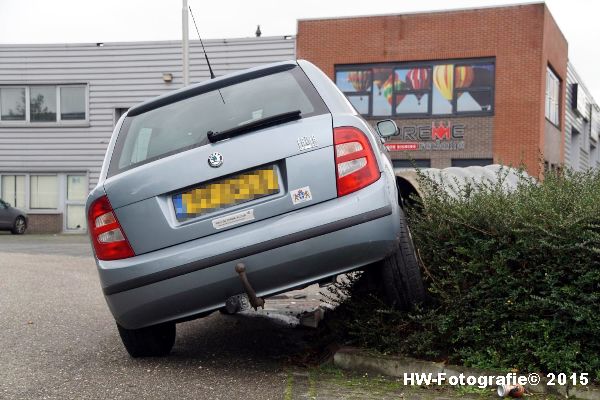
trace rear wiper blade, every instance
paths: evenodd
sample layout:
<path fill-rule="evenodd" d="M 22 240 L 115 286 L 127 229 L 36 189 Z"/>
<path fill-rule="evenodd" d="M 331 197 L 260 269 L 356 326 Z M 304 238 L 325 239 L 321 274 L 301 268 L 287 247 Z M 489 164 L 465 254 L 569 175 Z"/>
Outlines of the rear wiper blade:
<path fill-rule="evenodd" d="M 286 112 L 265 118 L 253 121 L 243 125 L 219 132 L 207 131 L 207 137 L 209 142 L 213 143 L 246 133 L 257 130 L 291 121 L 296 120 L 301 118 L 301 110 L 296 110 L 294 111 Z"/>

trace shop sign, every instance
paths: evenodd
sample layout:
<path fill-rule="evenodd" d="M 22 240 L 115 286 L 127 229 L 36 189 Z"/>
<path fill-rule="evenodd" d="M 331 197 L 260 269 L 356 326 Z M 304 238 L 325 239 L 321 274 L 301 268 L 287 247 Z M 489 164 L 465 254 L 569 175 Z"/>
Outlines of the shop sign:
<path fill-rule="evenodd" d="M 416 150 L 429 151 L 464 150 L 465 146 L 464 139 L 465 124 L 452 124 L 450 121 L 446 122 L 442 122 L 437 123 L 432 121 L 431 125 L 407 125 L 400 127 L 398 132 L 392 140 L 385 144 L 389 151 L 418 151 Z"/>

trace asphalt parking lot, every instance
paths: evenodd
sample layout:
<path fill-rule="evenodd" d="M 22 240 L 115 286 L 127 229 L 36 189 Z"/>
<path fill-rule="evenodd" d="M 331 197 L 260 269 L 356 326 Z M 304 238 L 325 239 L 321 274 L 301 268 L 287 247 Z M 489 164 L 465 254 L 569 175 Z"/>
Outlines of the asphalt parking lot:
<path fill-rule="evenodd" d="M 305 367 L 301 361 L 314 340 L 314 331 L 297 325 L 294 316 L 303 310 L 315 309 L 320 303 L 317 287 L 267 300 L 266 311 L 259 314 L 252 312 L 231 316 L 214 313 L 206 318 L 179 324 L 175 346 L 171 355 L 165 358 L 131 359 L 122 346 L 113 321 L 101 293 L 87 236 L 0 235 L 0 394 L 0 399 L 288 399 L 404 398 L 419 399 L 448 398 L 450 394 L 426 391 L 408 392 L 396 382 L 348 375 L 332 368 Z"/>
<path fill-rule="evenodd" d="M 121 344 L 114 323 L 101 294 L 87 238 L 83 236 L 17 236 L 1 235 L 0 240 L 0 323 L 3 328 L 0 334 L 3 349 L 0 353 L 0 398 L 171 398 L 211 398 L 216 399 L 247 398 L 280 399 L 285 390 L 287 375 L 284 364 L 287 357 L 302 346 L 302 331 L 289 326 L 283 320 L 257 316 L 224 316 L 216 313 L 206 318 L 179 325 L 177 340 L 172 354 L 169 358 L 134 360 L 128 357 Z"/>

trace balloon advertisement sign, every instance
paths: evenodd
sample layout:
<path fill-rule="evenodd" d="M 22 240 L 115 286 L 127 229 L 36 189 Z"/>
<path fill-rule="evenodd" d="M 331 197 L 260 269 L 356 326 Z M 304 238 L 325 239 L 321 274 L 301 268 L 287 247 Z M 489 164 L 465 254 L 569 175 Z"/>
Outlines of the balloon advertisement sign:
<path fill-rule="evenodd" d="M 493 106 L 494 64 L 487 62 L 473 62 L 452 64 L 434 63 L 429 65 L 391 66 L 359 66 L 336 70 L 336 83 L 359 112 L 366 116 L 387 116 L 406 117 L 435 115 L 442 116 L 449 115 L 491 113 Z"/>

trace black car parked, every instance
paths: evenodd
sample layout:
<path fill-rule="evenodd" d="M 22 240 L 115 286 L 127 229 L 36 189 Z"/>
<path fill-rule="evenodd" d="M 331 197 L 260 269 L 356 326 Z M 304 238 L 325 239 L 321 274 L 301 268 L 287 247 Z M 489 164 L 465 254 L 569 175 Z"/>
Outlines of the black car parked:
<path fill-rule="evenodd" d="M 27 214 L 24 212 L 11 206 L 10 204 L 0 199 L 0 230 L 10 230 L 14 234 L 21 234 L 25 233 L 27 227 L 28 219 Z"/>

